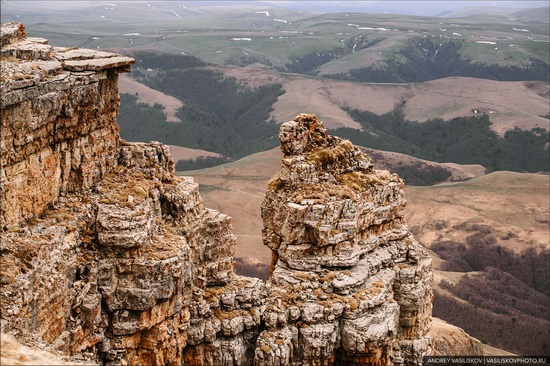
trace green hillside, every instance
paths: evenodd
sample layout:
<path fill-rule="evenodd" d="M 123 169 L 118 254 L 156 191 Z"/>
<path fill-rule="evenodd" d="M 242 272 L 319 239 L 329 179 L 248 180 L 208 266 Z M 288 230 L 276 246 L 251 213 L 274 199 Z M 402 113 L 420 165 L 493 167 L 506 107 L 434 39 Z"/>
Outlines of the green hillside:
<path fill-rule="evenodd" d="M 376 149 L 399 152 L 420 158 L 440 162 L 453 162 L 461 164 L 480 164 L 490 171 L 503 170 L 522 172 L 550 172 L 550 133 L 542 128 L 534 128 L 528 131 L 517 128 L 507 131 L 502 138 L 490 129 L 491 122 L 488 114 L 469 117 L 460 117 L 447 121 L 435 119 L 420 123 L 406 120 L 403 111 L 405 102 L 390 113 L 378 115 L 368 111 L 348 110 L 349 114 L 362 125 L 363 131 L 346 128 L 336 129 L 334 133 L 349 139 L 356 144 Z"/>
<path fill-rule="evenodd" d="M 550 38 L 548 24 L 534 19 L 537 10 L 529 9 L 518 13 L 518 17 L 480 14 L 457 18 L 444 18 L 381 14 L 349 13 L 314 15 L 278 8 L 271 8 L 253 4 L 235 7 L 209 7 L 207 12 L 191 11 L 174 2 L 158 3 L 154 8 L 138 2 L 121 2 L 114 6 L 95 6 L 89 9 L 84 8 L 71 15 L 70 22 L 58 12 L 51 15 L 35 13 L 3 15 L 2 20 L 15 17 L 26 24 L 29 35 L 49 38 L 52 44 L 93 48 L 109 48 L 135 50 L 155 50 L 168 53 L 190 55 L 218 65 L 259 66 L 278 71 L 328 76 L 334 78 L 373 82 L 413 82 L 451 76 L 468 76 L 500 80 L 548 80 L 548 69 L 550 54 Z"/>
<path fill-rule="evenodd" d="M 134 76 L 148 86 L 161 90 L 185 102 L 185 106 L 176 113 L 182 123 L 167 123 L 161 104 L 152 106 L 137 102 L 137 96 L 129 94 L 122 94 L 120 112 L 118 119 L 121 129 L 121 136 L 128 141 L 160 141 L 167 144 L 197 148 L 218 153 L 233 158 L 272 148 L 279 142 L 275 138 L 279 126 L 269 119 L 273 104 L 283 91 L 280 84 L 267 85 L 252 89 L 244 87 L 231 78 L 225 78 L 221 73 L 213 71 L 198 59 L 188 56 L 179 56 L 149 53 L 136 53 L 135 56 L 141 68 L 134 71 Z M 155 71 L 141 71 L 153 67 Z M 222 158 L 219 163 L 225 162 Z"/>
<path fill-rule="evenodd" d="M 231 158 L 238 158 L 277 146 L 278 124 L 270 116 L 274 103 L 284 92 L 280 84 L 269 84 L 252 89 L 207 67 L 203 62 L 193 57 L 148 53 L 135 53 L 139 67 L 132 73 L 137 79 L 155 89 L 160 90 L 185 102 L 177 115 L 183 123 L 167 123 L 160 105 L 151 107 L 137 102 L 136 95 L 123 94 L 119 119 L 122 137 L 131 141 L 160 141 L 164 143 L 216 152 Z M 347 109 L 348 114 L 361 125 L 362 129 L 341 128 L 334 130 L 334 134 L 346 138 L 359 145 L 382 150 L 404 153 L 419 158 L 440 162 L 453 162 L 463 164 L 480 164 L 490 171 L 505 170 L 524 172 L 550 171 L 548 145 L 550 141 L 549 132 L 539 127 L 529 130 L 513 129 L 500 136 L 490 129 L 491 122 L 488 114 L 465 117 L 458 117 L 448 121 L 437 118 L 420 123 L 406 119 L 404 114 L 405 100 L 392 111 L 381 115 L 366 111 Z M 225 159 L 212 159 L 192 165 L 185 165 L 185 169 L 199 168 L 224 163 Z"/>

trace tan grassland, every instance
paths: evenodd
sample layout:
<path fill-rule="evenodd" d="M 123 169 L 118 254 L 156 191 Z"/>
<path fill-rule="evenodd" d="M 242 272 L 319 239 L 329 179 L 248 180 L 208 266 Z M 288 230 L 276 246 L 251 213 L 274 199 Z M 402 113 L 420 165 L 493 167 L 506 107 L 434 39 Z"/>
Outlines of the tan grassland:
<path fill-rule="evenodd" d="M 449 183 L 428 187 L 405 186 L 408 203 L 406 218 L 417 239 L 428 248 L 435 240 L 453 240 L 462 241 L 467 236 L 472 234 L 471 226 L 476 224 L 490 226 L 499 244 L 518 252 L 530 247 L 538 249 L 549 246 L 550 230 L 549 226 L 550 208 L 550 176 L 546 175 L 505 172 L 496 172 L 463 182 Z M 269 179 L 278 172 L 282 153 L 277 148 L 272 150 L 252 155 L 235 162 L 212 168 L 183 173 L 194 177 L 196 182 L 201 183 L 201 191 L 207 205 L 232 216 L 235 233 L 238 239 L 236 256 L 256 258 L 268 263 L 270 252 L 262 245 L 261 234 L 262 223 L 260 215 L 260 207 Z M 481 174 L 479 166 L 463 166 L 452 164 Z M 439 268 L 440 259 L 434 257 L 434 264 Z M 391 157 L 395 159 L 400 155 L 396 155 Z"/>
<path fill-rule="evenodd" d="M 166 116 L 166 120 L 169 122 L 181 122 L 179 118 L 176 115 L 177 110 L 183 106 L 183 102 L 178 99 L 151 88 L 138 82 L 125 74 L 121 74 L 119 77 L 119 92 L 128 94 L 137 95 L 138 102 L 144 103 L 153 106 L 156 102 L 164 107 L 164 112 Z"/>
<path fill-rule="evenodd" d="M 196 159 L 199 157 L 223 157 L 222 155 L 217 153 L 199 149 L 194 149 L 178 146 L 173 145 L 169 145 L 171 154 L 175 162 L 181 160 Z"/>
<path fill-rule="evenodd" d="M 463 181 L 486 174 L 486 170 L 482 165 L 476 164 L 465 165 L 454 163 L 439 163 L 413 157 L 405 154 L 387 151 L 383 151 L 365 148 L 364 150 L 373 157 L 380 156 L 380 158 L 373 159 L 374 164 L 373 164 L 376 169 L 387 170 L 391 167 L 403 165 L 412 165 L 417 162 L 427 166 L 438 167 L 443 167 L 450 171 L 452 175 L 446 180 L 449 182 Z"/>
<path fill-rule="evenodd" d="M 448 339 L 451 343 L 457 343 L 457 347 L 462 346 L 462 343 L 467 342 L 468 336 L 463 330 L 438 318 L 434 317 L 432 320 L 432 328 L 430 333 L 435 340 L 440 339 L 443 337 Z M 513 356 L 514 354 L 482 343 L 483 351 L 484 356 Z"/>
<path fill-rule="evenodd" d="M 546 175 L 508 172 L 496 172 L 483 176 L 464 182 L 443 184 L 429 187 L 406 187 L 408 204 L 407 211 L 407 220 L 417 239 L 428 248 L 436 240 L 451 240 L 462 241 L 467 236 L 477 232 L 471 230 L 472 225 L 486 225 L 492 229 L 492 235 L 496 237 L 498 244 L 518 252 L 531 247 L 539 250 L 550 246 L 550 228 L 549 224 L 550 212 L 550 176 Z"/>
<path fill-rule="evenodd" d="M 408 119 L 416 121 L 424 121 L 434 118 L 450 119 L 484 113 L 489 115 L 492 123 L 492 128 L 501 135 L 506 131 L 515 127 L 526 129 L 537 127 L 550 128 L 550 121 L 542 116 L 548 115 L 548 97 L 550 93 L 550 84 L 542 82 L 507 82 L 461 77 L 445 78 L 421 83 L 403 84 L 360 83 L 339 81 L 293 74 L 283 74 L 268 70 L 248 67 L 242 68 L 221 68 L 216 68 L 229 77 L 234 77 L 246 86 L 253 88 L 266 84 L 281 83 L 285 91 L 275 104 L 272 114 L 277 121 L 282 122 L 292 120 L 300 112 L 314 113 L 330 128 L 347 127 L 360 129 L 360 125 L 351 118 L 342 108 L 347 107 L 370 111 L 379 114 L 389 112 L 402 101 L 406 101 L 405 114 Z M 120 75 L 120 92 L 133 94 L 137 92 L 139 101 L 151 105 L 157 103 L 164 105 L 168 122 L 181 122 L 174 114 L 184 104 L 179 100 L 137 82 L 126 75 Z"/>
<path fill-rule="evenodd" d="M 314 112 L 329 127 L 360 127 L 339 108 L 346 106 L 382 113 L 389 111 L 402 100 L 406 101 L 405 113 L 410 120 L 424 120 L 437 117 L 446 119 L 472 114 L 474 109 L 489 114 L 495 130 L 501 133 L 512 127 L 528 128 L 539 126 L 549 129 L 549 120 L 538 116 L 548 114 L 549 84 L 539 82 L 504 82 L 467 78 L 451 78 L 406 85 L 389 85 L 342 82 L 325 79 L 278 73 L 272 71 L 249 68 L 224 68 L 225 75 L 234 77 L 251 87 L 277 82 L 282 84 L 286 92 L 275 105 L 275 117 L 280 121 L 292 120 L 298 112 Z M 455 180 L 478 177 L 467 182 L 428 187 L 406 187 L 409 204 L 407 212 L 409 224 L 423 244 L 429 247 L 434 240 L 461 240 L 472 233 L 455 227 L 462 223 L 490 226 L 499 243 L 518 251 L 530 247 L 540 248 L 549 245 L 549 176 L 501 172 L 479 177 L 485 172 L 482 166 L 445 165 L 452 167 Z M 269 251 L 261 244 L 261 229 L 260 206 L 267 182 L 278 171 L 281 155 L 277 149 L 247 157 L 231 164 L 189 173 L 203 186 L 203 195 L 208 205 L 232 216 L 236 235 L 238 239 L 237 256 L 269 260 Z M 172 148 L 175 160 L 200 156 L 214 156 L 207 152 L 196 152 Z M 385 161 L 404 161 L 411 158 L 401 154 L 385 153 Z"/>
<path fill-rule="evenodd" d="M 177 110 L 183 106 L 183 102 L 178 99 L 151 88 L 133 79 L 129 76 L 125 74 L 120 74 L 119 79 L 119 93 L 137 94 L 138 102 L 144 103 L 152 106 L 156 103 L 161 104 L 164 108 L 164 112 L 168 122 L 181 122 L 176 115 Z M 173 145 L 169 145 L 172 157 L 176 163 L 179 160 L 195 159 L 199 157 L 222 157 L 220 154 L 199 149 L 195 149 Z"/>
<path fill-rule="evenodd" d="M 370 111 L 379 114 L 389 112 L 402 101 L 406 101 L 405 114 L 408 119 L 416 121 L 424 121 L 434 118 L 451 119 L 457 117 L 476 115 L 475 110 L 489 115 L 492 123 L 492 128 L 501 135 L 507 130 L 517 127 L 524 129 L 539 127 L 550 129 L 550 121 L 542 116 L 548 115 L 548 99 L 550 84 L 542 82 L 507 82 L 461 77 L 447 78 L 420 83 L 404 84 L 386 84 L 346 82 L 291 74 L 281 74 L 271 71 L 249 68 L 221 68 L 225 75 L 233 77 L 252 87 L 274 82 L 281 83 L 286 92 L 275 104 L 273 114 L 276 120 L 282 122 L 290 120 L 300 112 L 315 113 L 330 128 L 346 127 L 360 128 L 359 124 L 351 119 L 341 108 L 347 107 Z"/>
<path fill-rule="evenodd" d="M 260 213 L 260 206 L 264 198 L 268 181 L 279 171 L 282 155 L 280 148 L 254 154 L 237 161 L 212 168 L 181 173 L 180 174 L 193 176 L 196 182 L 201 184 L 201 194 L 207 207 L 216 209 L 232 217 L 233 231 L 237 238 L 236 257 L 257 259 L 264 263 L 269 263 L 271 256 L 271 251 L 263 245 L 261 234 L 263 225 Z"/>

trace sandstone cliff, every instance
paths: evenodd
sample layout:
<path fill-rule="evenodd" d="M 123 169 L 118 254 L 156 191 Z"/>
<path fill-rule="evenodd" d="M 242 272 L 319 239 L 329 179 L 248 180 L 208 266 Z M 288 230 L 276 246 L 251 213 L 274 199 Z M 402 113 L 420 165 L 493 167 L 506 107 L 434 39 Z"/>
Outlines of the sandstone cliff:
<path fill-rule="evenodd" d="M 127 71 L 133 60 L 110 53 L 50 47 L 46 40 L 26 38 L 23 25 L 12 23 L 2 26 L 2 111 L 0 196 L 2 200 L 0 233 L 2 242 L 1 293 L 2 332 L 11 333 L 24 342 L 105 365 L 164 365 L 418 365 L 431 348 L 430 330 L 432 290 L 431 259 L 410 234 L 404 220 L 403 182 L 395 175 L 373 169 L 370 158 L 347 141 L 329 135 L 314 115 L 302 115 L 282 125 L 279 136 L 285 156 L 279 174 L 271 182 L 262 208 L 264 242 L 273 252 L 271 281 L 237 276 L 232 269 L 236 242 L 229 217 L 204 206 L 193 178 L 174 176 L 174 164 L 167 147 L 158 143 L 127 143 L 119 138 L 116 116 L 118 109 L 117 73 Z"/>
<path fill-rule="evenodd" d="M 26 38 L 23 25 L 9 22 L 1 27 L 1 50 L 2 66 L 0 70 L 1 89 L 0 105 L 2 109 L 1 152 L 0 163 L 2 167 L 0 193 L 1 202 L 0 219 L 5 227 L 39 216 L 46 206 L 54 202 L 60 194 L 89 188 L 103 177 L 115 164 L 119 140 L 119 129 L 116 123 L 119 102 L 118 89 L 118 72 L 128 71 L 133 59 L 105 52 L 51 47 L 45 39 L 35 38 Z"/>

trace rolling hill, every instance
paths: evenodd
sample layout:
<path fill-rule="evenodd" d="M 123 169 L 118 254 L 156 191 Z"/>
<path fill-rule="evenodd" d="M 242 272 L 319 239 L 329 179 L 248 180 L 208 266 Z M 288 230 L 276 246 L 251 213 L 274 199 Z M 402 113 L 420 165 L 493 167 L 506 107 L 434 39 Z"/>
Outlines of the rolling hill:
<path fill-rule="evenodd" d="M 226 76 L 235 78 L 245 85 L 254 87 L 274 83 L 281 83 L 285 92 L 274 105 L 273 115 L 277 121 L 283 122 L 292 119 L 298 112 L 311 112 L 317 114 L 329 128 L 347 127 L 361 128 L 342 108 L 346 107 L 367 110 L 377 114 L 382 114 L 392 111 L 402 100 L 407 102 L 404 111 L 406 117 L 411 120 L 422 121 L 438 117 L 446 120 L 458 117 L 476 115 L 475 110 L 490 115 L 493 130 L 502 135 L 506 131 L 515 127 L 526 129 L 541 127 L 548 129 L 549 120 L 541 116 L 548 114 L 548 100 L 550 84 L 542 82 L 503 82 L 461 77 L 445 78 L 422 83 L 402 84 L 378 84 L 331 80 L 325 78 L 279 73 L 260 69 L 240 68 L 219 68 Z"/>
<path fill-rule="evenodd" d="M 408 202 L 408 222 L 417 239 L 429 247 L 435 240 L 462 240 L 473 231 L 472 225 L 491 227 L 497 239 L 498 244 L 517 252 L 530 248 L 540 250 L 547 247 L 550 234 L 548 219 L 550 215 L 550 180 L 548 175 L 505 172 L 495 172 L 484 176 L 482 167 L 470 167 L 453 164 L 449 169 L 457 178 L 472 178 L 462 182 L 453 182 L 432 186 L 405 186 Z M 267 183 L 279 170 L 282 153 L 276 147 L 275 149 L 251 155 L 237 161 L 212 168 L 178 173 L 182 175 L 191 175 L 201 186 L 201 191 L 207 204 L 232 216 L 236 234 L 256 238 L 253 247 L 259 248 L 261 244 L 259 206 L 265 192 Z M 375 155 L 375 167 L 381 169 L 403 165 L 413 165 L 421 160 L 398 154 L 372 150 L 366 152 Z M 244 248 L 241 253 L 238 248 L 237 256 L 244 257 L 248 256 L 255 257 L 255 251 Z M 239 206 L 238 202 L 247 202 L 246 207 Z M 440 164 L 429 162 L 435 166 L 446 167 Z"/>
<path fill-rule="evenodd" d="M 29 35 L 46 37 L 55 44 L 93 48 L 125 48 L 133 50 L 155 50 L 175 54 L 192 55 L 210 63 L 241 66 L 254 65 L 274 70 L 328 76 L 334 78 L 367 81 L 406 82 L 423 81 L 452 76 L 471 76 L 499 80 L 548 80 L 547 73 L 549 58 L 550 37 L 547 23 L 536 21 L 528 14 L 537 14 L 535 9 L 517 10 L 522 17 L 490 14 L 475 14 L 464 17 L 446 18 L 390 14 L 342 13 L 314 14 L 261 3 L 248 3 L 231 6 L 224 4 L 191 8 L 180 2 L 157 2 L 153 3 L 120 1 L 106 2 L 61 2 L 47 8 L 39 2 L 20 2 L 2 1 L 2 21 L 20 21 L 26 24 Z"/>

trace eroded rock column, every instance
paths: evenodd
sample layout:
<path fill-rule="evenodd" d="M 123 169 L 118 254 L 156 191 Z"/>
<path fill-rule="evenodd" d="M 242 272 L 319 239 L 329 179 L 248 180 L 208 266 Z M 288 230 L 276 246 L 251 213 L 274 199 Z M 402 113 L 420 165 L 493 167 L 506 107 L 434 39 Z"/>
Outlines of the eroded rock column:
<path fill-rule="evenodd" d="M 284 155 L 280 172 L 270 183 L 262 208 L 264 244 L 273 249 L 272 282 L 273 290 L 263 317 L 267 329 L 259 335 L 255 356 L 257 365 L 362 365 L 421 364 L 421 356 L 430 352 L 430 340 L 427 336 L 431 321 L 432 279 L 431 261 L 428 255 L 413 238 L 404 221 L 405 200 L 402 180 L 386 171 L 374 171 L 369 157 L 347 141 L 330 135 L 314 115 L 301 114 L 293 121 L 282 124 L 279 135 Z"/>

